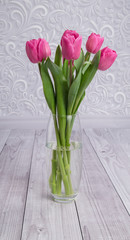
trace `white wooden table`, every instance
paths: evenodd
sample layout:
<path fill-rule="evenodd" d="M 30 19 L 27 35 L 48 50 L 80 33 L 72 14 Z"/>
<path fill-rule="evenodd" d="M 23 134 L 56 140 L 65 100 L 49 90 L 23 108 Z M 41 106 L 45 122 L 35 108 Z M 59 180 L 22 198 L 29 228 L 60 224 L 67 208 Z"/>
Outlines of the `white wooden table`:
<path fill-rule="evenodd" d="M 68 204 L 61 204 L 53 202 L 49 196 L 47 185 L 47 176 L 45 156 L 45 130 L 1 130 L 0 133 L 0 240 L 78 240 L 130 240 L 130 149 L 130 129 L 85 129 L 83 132 L 83 140 L 84 144 L 83 151 L 83 168 L 82 179 L 80 187 L 80 192 L 76 200 Z"/>

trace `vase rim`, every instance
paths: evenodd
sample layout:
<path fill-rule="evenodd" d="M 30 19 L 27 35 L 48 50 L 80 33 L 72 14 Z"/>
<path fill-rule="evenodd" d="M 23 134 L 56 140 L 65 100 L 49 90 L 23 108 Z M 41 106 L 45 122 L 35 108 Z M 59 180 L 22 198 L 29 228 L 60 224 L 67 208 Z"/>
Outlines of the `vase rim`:
<path fill-rule="evenodd" d="M 51 113 L 52 116 L 58 116 L 63 118 L 67 118 L 65 117 L 69 118 L 70 117 L 79 115 L 78 112 L 74 114 L 71 114 L 61 115 L 57 113 L 55 114 Z"/>

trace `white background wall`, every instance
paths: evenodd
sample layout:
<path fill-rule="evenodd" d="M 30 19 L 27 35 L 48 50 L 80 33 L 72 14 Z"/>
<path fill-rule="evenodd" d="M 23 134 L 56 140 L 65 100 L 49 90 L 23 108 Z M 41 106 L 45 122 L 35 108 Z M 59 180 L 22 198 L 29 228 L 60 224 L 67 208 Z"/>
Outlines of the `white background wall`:
<path fill-rule="evenodd" d="M 0 0 L 0 119 L 16 119 L 21 117 L 25 119 L 29 118 L 33 119 L 47 116 L 49 112 L 43 95 L 41 79 L 40 78 L 37 65 L 32 63 L 27 59 L 25 51 L 25 45 L 26 41 L 35 38 L 45 38 L 50 44 L 53 59 L 56 47 L 60 40 L 63 33 L 66 29 L 71 29 L 76 30 L 79 34 L 83 36 L 83 41 L 82 46 L 84 50 L 86 41 L 90 33 L 93 32 L 101 34 L 105 39 L 103 47 L 107 46 L 117 51 L 118 57 L 113 66 L 105 72 L 99 71 L 86 92 L 86 96 L 80 108 L 80 112 L 87 120 L 101 118 L 106 125 L 112 118 L 121 119 L 126 119 L 128 124 L 130 116 L 130 29 L 130 0 L 124 0 L 63 0 L 48 0 Z"/>

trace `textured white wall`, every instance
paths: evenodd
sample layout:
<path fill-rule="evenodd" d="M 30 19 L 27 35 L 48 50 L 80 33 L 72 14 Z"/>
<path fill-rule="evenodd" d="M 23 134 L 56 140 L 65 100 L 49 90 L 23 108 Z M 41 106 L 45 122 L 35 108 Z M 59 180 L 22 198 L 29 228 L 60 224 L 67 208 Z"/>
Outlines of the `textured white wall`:
<path fill-rule="evenodd" d="M 117 51 L 118 57 L 113 66 L 108 70 L 104 72 L 98 71 L 98 73 L 89 87 L 86 92 L 86 96 L 80 108 L 80 112 L 87 117 L 105 117 L 106 120 L 112 117 L 130 117 L 130 35 L 130 0 L 124 0 L 63 0 L 48 0 L 0 0 L 0 118 L 6 117 L 8 118 L 17 116 L 28 117 L 40 117 L 44 116 L 49 112 L 43 94 L 41 80 L 38 71 L 37 65 L 32 64 L 26 57 L 25 48 L 26 41 L 35 38 L 44 38 L 50 43 L 53 58 L 56 47 L 63 33 L 67 29 L 71 29 L 76 30 L 79 34 L 83 36 L 83 41 L 82 46 L 85 51 L 85 45 L 88 35 L 92 32 L 98 33 L 105 38 L 103 46 L 108 46 Z"/>

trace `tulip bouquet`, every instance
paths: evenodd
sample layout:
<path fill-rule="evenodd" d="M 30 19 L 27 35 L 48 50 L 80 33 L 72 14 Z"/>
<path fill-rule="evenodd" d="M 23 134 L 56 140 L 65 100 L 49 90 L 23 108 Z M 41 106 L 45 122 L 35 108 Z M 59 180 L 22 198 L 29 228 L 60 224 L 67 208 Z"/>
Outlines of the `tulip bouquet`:
<path fill-rule="evenodd" d="M 34 39 L 26 42 L 26 52 L 28 57 L 32 63 L 38 63 L 40 73 L 43 85 L 43 89 L 46 100 L 49 107 L 53 115 L 54 124 L 57 143 L 57 150 L 53 150 L 52 165 L 52 172 L 49 180 L 52 193 L 55 194 L 61 195 L 61 182 L 63 182 L 65 194 L 68 195 L 73 195 L 73 188 L 71 180 L 71 176 L 70 165 L 70 156 L 69 151 L 66 151 L 67 147 L 69 150 L 70 142 L 70 138 L 73 125 L 74 121 L 74 118 L 69 121 L 67 120 L 67 115 L 75 115 L 85 95 L 85 91 L 88 86 L 92 80 L 98 69 L 103 71 L 107 69 L 112 65 L 115 60 L 117 56 L 116 52 L 107 47 L 100 50 L 104 40 L 105 39 L 98 34 L 92 33 L 88 38 L 86 45 L 86 52 L 85 55 L 81 47 L 82 41 L 82 37 L 75 31 L 70 30 L 66 30 L 63 35 L 61 39 L 61 47 L 59 44 L 56 50 L 54 62 L 50 59 L 51 53 L 50 47 L 48 43 L 45 39 Z M 58 159 L 56 162 L 56 153 L 58 155 Z M 91 59 L 89 55 L 94 54 Z M 57 113 L 58 118 L 55 117 Z M 66 117 L 62 118 L 62 116 L 66 116 Z M 62 148 L 62 154 L 60 149 Z"/>

